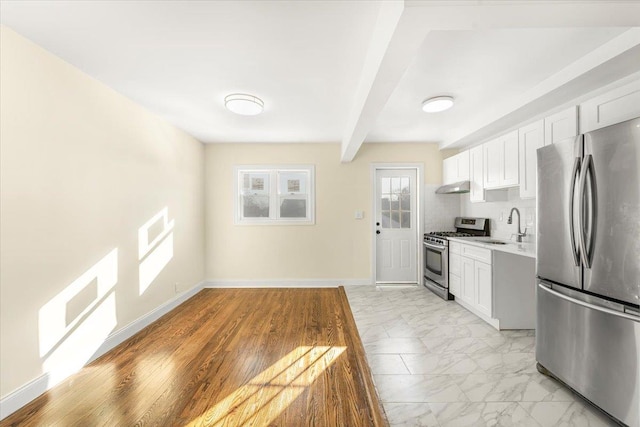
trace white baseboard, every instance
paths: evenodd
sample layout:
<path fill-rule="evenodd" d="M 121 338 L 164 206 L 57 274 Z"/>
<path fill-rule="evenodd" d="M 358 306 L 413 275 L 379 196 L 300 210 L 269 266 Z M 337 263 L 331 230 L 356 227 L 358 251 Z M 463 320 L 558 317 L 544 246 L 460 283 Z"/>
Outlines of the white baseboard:
<path fill-rule="evenodd" d="M 364 285 L 373 285 L 371 279 L 365 279 L 277 279 L 259 280 L 255 279 L 247 280 L 240 279 L 236 280 L 217 280 L 215 279 L 204 282 L 204 288 L 306 288 L 329 287 Z"/>
<path fill-rule="evenodd" d="M 199 292 L 205 283 L 201 282 L 190 289 L 176 296 L 172 299 L 159 306 L 150 312 L 109 335 L 104 342 L 98 349 L 87 364 L 101 356 L 175 308 L 179 305 Z M 51 383 L 49 373 L 45 373 L 10 393 L 0 399 L 0 421 L 24 406 L 60 382 L 64 380 L 64 378 L 55 383 Z"/>

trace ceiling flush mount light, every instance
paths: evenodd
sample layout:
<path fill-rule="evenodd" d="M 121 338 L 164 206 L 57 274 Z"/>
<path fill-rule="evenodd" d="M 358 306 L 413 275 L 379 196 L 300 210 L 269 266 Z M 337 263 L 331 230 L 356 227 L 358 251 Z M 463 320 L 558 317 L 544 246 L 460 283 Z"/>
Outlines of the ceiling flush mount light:
<path fill-rule="evenodd" d="M 424 112 L 432 113 L 437 112 L 445 111 L 453 106 L 454 101 L 453 97 L 449 96 L 440 96 L 436 97 L 430 98 L 422 102 L 422 108 Z"/>
<path fill-rule="evenodd" d="M 257 115 L 263 112 L 264 102 L 258 97 L 248 94 L 234 93 L 236 94 L 231 94 L 225 97 L 224 102 L 227 109 L 237 114 L 250 116 Z"/>

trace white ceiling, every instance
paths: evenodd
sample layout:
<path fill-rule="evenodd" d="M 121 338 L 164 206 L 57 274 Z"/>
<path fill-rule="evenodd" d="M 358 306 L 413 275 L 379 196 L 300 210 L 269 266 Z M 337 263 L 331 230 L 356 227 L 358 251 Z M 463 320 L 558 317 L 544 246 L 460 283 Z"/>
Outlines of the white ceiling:
<path fill-rule="evenodd" d="M 90 1 L 0 1 L 0 22 L 9 27 L 205 142 L 341 142 L 354 144 L 355 152 L 362 142 L 438 142 L 443 147 L 472 143 L 472 137 L 513 125 L 517 117 L 506 120 L 508 111 L 529 106 L 527 113 L 536 113 L 533 104 L 568 82 L 557 77 L 582 60 L 572 79 L 608 62 L 602 54 L 588 62 L 583 59 L 611 45 L 623 52 L 640 44 L 640 38 L 635 33 L 618 43 L 630 26 L 640 25 L 640 2 L 512 2 L 441 1 L 407 2 L 343 1 Z M 252 93 L 266 102 L 263 115 L 242 118 L 224 109 L 223 97 L 234 92 Z M 442 94 L 453 94 L 457 100 L 453 110 L 428 116 L 419 109 L 424 98 Z M 640 61 L 629 61 L 624 70 L 602 75 L 601 79 L 579 87 L 582 91 L 640 70 Z"/>
<path fill-rule="evenodd" d="M 441 142 L 451 140 L 455 130 L 467 119 L 487 110 L 492 110 L 532 87 L 624 31 L 618 28 L 574 29 L 502 29 L 471 31 L 435 31 L 428 34 L 424 43 L 381 112 L 376 124 L 367 137 L 366 141 L 382 142 L 391 141 L 418 142 L 423 141 Z M 423 99 L 441 94 L 454 96 L 456 102 L 451 110 L 436 114 L 426 114 L 420 109 Z"/>

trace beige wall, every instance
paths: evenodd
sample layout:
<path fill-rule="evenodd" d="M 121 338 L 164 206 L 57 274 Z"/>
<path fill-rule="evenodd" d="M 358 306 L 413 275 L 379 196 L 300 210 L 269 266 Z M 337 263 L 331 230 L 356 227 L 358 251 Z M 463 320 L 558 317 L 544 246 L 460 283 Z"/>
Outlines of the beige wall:
<path fill-rule="evenodd" d="M 437 184 L 441 182 L 442 155 L 436 144 L 364 144 L 352 163 L 340 163 L 340 146 L 335 144 L 212 144 L 205 147 L 206 181 L 205 185 L 206 221 L 206 279 L 210 281 L 276 279 L 370 279 L 371 241 L 371 163 L 388 163 L 393 162 L 424 163 L 425 184 Z M 233 225 L 233 167 L 240 164 L 314 164 L 316 168 L 316 224 L 311 226 L 261 226 Z M 355 210 L 365 210 L 364 220 L 354 220 Z"/>
<path fill-rule="evenodd" d="M 1 29 L 0 181 L 1 188 L 0 235 L 0 368 L 2 397 L 42 374 L 47 366 L 55 366 L 72 344 L 75 350 L 68 355 L 71 361 L 91 353 L 103 335 L 119 329 L 175 297 L 174 284 L 178 281 L 182 292 L 202 281 L 204 269 L 204 169 L 202 144 L 149 113 L 129 100 L 6 28 Z M 146 291 L 139 296 L 139 267 L 148 258 L 138 259 L 138 229 L 165 206 L 174 225 L 172 245 L 162 242 L 163 250 L 172 250 L 173 254 Z M 157 264 L 164 260 L 159 256 L 150 260 Z M 69 286 L 74 283 L 80 286 L 88 284 L 81 290 Z M 96 305 L 82 313 L 96 299 Z M 50 333 L 43 335 L 43 328 L 48 328 Z"/>

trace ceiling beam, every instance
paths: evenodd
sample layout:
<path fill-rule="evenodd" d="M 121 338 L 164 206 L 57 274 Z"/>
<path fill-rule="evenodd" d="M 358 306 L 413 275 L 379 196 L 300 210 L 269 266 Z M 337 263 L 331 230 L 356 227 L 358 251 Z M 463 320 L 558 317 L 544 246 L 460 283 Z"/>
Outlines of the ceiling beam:
<path fill-rule="evenodd" d="M 420 15 L 420 22 L 431 30 L 470 30 L 512 28 L 553 28 L 622 27 L 640 26 L 640 2 L 625 0 L 618 1 L 606 0 L 571 0 L 567 1 L 549 0 L 406 0 L 405 7 Z"/>
<path fill-rule="evenodd" d="M 369 131 L 373 128 L 378 116 L 420 47 L 428 32 L 424 27 L 416 24 L 416 20 L 405 6 L 403 0 L 394 2 L 381 2 L 377 19 L 369 46 L 350 114 L 347 120 L 343 137 L 341 157 L 342 162 L 351 162 L 360 148 Z"/>
<path fill-rule="evenodd" d="M 381 2 L 378 15 L 350 113 L 347 120 L 342 140 L 341 162 L 349 162 L 353 160 L 404 73 L 413 60 L 429 31 L 468 30 L 510 28 L 625 27 L 640 27 L 640 2 L 630 1 L 590 0 L 585 1 L 529 0 L 478 1 L 460 0 L 406 0 L 400 1 Z M 550 91 L 560 86 L 563 79 L 568 83 L 571 72 L 576 79 L 580 74 L 574 70 L 563 75 L 554 76 L 558 82 L 546 81 L 526 93 L 518 100 L 511 103 L 510 108 L 524 105 L 524 96 L 535 97 L 537 91 Z M 477 129 L 495 122 L 500 117 L 485 118 L 482 125 L 477 120 L 465 130 L 459 128 L 455 139 L 444 141 L 441 147 L 456 145 L 474 132 L 470 127 Z M 593 54 L 593 59 L 585 61 L 585 68 L 603 52 Z"/>

